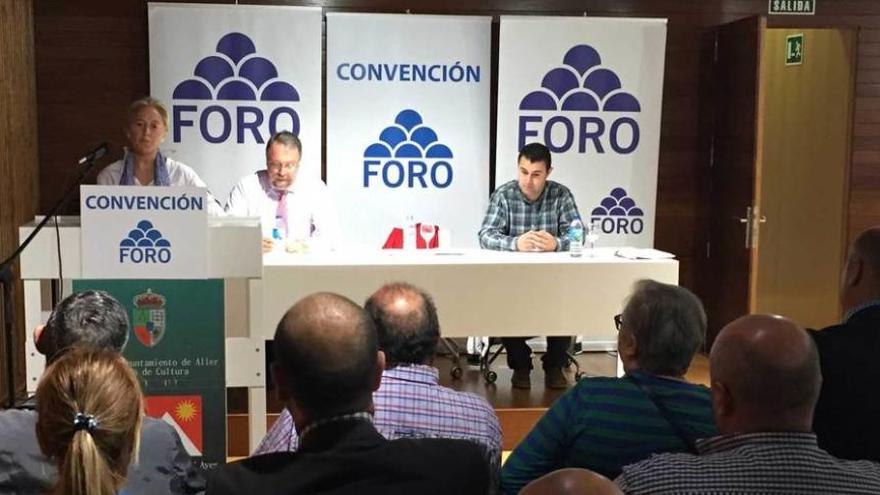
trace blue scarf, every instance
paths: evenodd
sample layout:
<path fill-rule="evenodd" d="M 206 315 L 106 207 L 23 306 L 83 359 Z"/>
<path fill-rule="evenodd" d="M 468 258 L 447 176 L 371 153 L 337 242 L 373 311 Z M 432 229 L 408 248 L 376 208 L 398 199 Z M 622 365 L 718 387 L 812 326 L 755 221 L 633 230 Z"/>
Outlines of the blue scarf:
<path fill-rule="evenodd" d="M 157 186 L 170 186 L 170 180 L 166 162 L 166 158 L 162 155 L 161 151 L 157 151 L 154 169 L 154 178 L 153 183 Z M 126 150 L 124 158 L 124 163 L 123 172 L 119 184 L 122 185 L 135 185 L 134 156 Z"/>

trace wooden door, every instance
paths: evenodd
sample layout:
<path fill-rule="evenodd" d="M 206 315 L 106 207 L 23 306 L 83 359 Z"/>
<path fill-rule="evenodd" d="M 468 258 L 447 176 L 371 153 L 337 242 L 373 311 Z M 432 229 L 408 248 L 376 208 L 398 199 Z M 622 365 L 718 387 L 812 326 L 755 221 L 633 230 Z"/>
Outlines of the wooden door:
<path fill-rule="evenodd" d="M 828 29 L 768 29 L 764 35 L 762 60 L 763 84 L 763 164 L 759 190 L 762 209 L 758 215 L 767 217 L 757 235 L 757 265 L 752 267 L 756 281 L 752 296 L 754 312 L 774 313 L 793 318 L 808 327 L 819 328 L 838 322 L 840 317 L 839 280 L 845 251 L 847 183 L 849 170 L 854 82 L 856 33 L 852 30 Z M 803 59 L 801 63 L 786 65 L 787 38 L 803 36 Z"/>
<path fill-rule="evenodd" d="M 712 105 L 714 109 L 711 150 L 710 155 L 712 189 L 710 194 L 712 215 L 706 264 L 704 300 L 709 318 L 708 349 L 721 327 L 730 321 L 749 312 L 751 287 L 753 283 L 751 275 L 755 259 L 748 224 L 742 223 L 751 209 L 757 206 L 755 202 L 761 166 L 761 127 L 760 118 L 762 102 L 760 91 L 762 77 L 760 59 L 766 20 L 762 17 L 752 17 L 718 27 L 716 32 Z"/>

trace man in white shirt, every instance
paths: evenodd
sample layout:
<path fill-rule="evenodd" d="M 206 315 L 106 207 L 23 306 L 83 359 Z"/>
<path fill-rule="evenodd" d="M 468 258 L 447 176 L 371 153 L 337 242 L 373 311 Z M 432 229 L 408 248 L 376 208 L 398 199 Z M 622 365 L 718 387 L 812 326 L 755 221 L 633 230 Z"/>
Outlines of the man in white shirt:
<path fill-rule="evenodd" d="M 302 144 L 297 136 L 288 131 L 281 131 L 272 136 L 266 146 L 266 169 L 244 177 L 232 190 L 226 205 L 226 213 L 231 216 L 260 216 L 263 234 L 262 246 L 263 252 L 271 251 L 278 238 L 306 244 L 310 250 L 332 249 L 336 247 L 337 228 L 335 211 L 327 187 L 322 181 L 303 177 L 297 177 L 301 160 Z"/>

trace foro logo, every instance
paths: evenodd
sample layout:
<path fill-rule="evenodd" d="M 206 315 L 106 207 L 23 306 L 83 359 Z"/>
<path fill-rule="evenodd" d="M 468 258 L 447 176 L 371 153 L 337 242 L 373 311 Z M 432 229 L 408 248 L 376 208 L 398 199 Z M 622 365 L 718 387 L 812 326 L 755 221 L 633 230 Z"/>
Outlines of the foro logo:
<path fill-rule="evenodd" d="M 644 212 L 638 207 L 633 199 L 627 196 L 627 192 L 622 188 L 613 188 L 608 196 L 601 201 L 600 205 L 593 209 L 591 213 L 591 222 L 598 222 L 603 233 L 608 234 L 640 234 L 644 228 L 643 218 Z"/>
<path fill-rule="evenodd" d="M 380 134 L 379 141 L 367 147 L 364 153 L 364 164 L 363 187 L 367 188 L 378 183 L 374 178 L 381 178 L 382 184 L 390 188 L 406 187 L 411 188 L 446 188 L 453 182 L 453 168 L 449 161 L 453 158 L 452 152 L 447 145 L 439 143 L 436 132 L 423 123 L 421 116 L 415 110 L 407 109 L 398 114 L 393 125 L 386 128 Z"/>
<path fill-rule="evenodd" d="M 154 263 L 167 264 L 172 260 L 171 245 L 153 225 L 149 220 L 142 220 L 127 235 L 120 243 L 119 258 L 119 263 L 150 264 Z"/>
<path fill-rule="evenodd" d="M 633 117 L 619 114 L 641 112 L 640 103 L 633 95 L 622 90 L 620 78 L 610 69 L 601 67 L 601 57 L 595 49 L 588 45 L 576 45 L 565 54 L 562 67 L 553 68 L 543 78 L 540 89 L 527 94 L 521 101 L 518 131 L 518 150 L 528 142 L 539 138 L 553 153 L 562 153 L 573 149 L 579 154 L 593 153 L 604 154 L 610 150 L 618 154 L 630 154 L 637 148 L 640 135 L 638 123 Z"/>
<path fill-rule="evenodd" d="M 296 102 L 301 99 L 297 91 L 290 83 L 279 80 L 276 67 L 268 59 L 257 56 L 254 43 L 246 35 L 233 32 L 222 37 L 217 44 L 217 53 L 200 60 L 193 71 L 195 77 L 179 83 L 173 93 L 174 104 L 172 108 L 173 142 L 178 143 L 182 141 L 184 128 L 197 127 L 202 138 L 209 143 L 221 143 L 231 139 L 240 144 L 247 142 L 263 143 L 279 130 L 288 130 L 299 135 L 300 123 L 297 111 L 281 102 Z M 204 106 L 197 104 L 179 104 L 181 100 L 197 101 L 226 100 L 232 102 L 251 101 L 255 104 L 211 104 Z"/>

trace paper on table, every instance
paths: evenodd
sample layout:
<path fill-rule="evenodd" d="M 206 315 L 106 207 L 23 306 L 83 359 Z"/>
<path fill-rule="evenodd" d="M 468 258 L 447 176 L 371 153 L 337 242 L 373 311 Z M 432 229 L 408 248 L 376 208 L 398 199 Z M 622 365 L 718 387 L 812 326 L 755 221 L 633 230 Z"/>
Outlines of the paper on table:
<path fill-rule="evenodd" d="M 641 259 L 656 260 L 671 259 L 676 258 L 674 254 L 650 248 L 638 248 L 628 247 L 618 249 L 615 253 L 616 256 L 628 259 Z"/>

